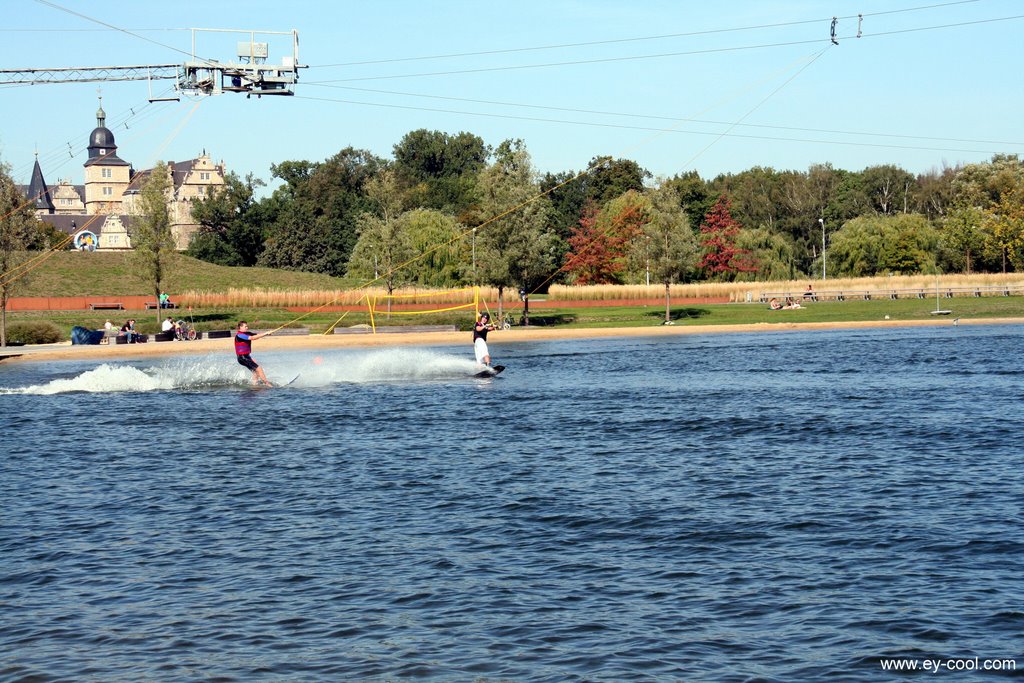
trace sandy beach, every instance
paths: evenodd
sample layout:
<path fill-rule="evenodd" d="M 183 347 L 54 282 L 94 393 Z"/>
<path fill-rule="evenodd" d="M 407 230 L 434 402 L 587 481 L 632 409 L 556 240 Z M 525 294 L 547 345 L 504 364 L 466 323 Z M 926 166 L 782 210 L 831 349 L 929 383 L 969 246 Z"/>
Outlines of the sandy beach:
<path fill-rule="evenodd" d="M 534 327 L 492 332 L 488 340 L 494 357 L 499 357 L 502 344 L 570 339 L 594 339 L 620 337 L 657 337 L 702 334 L 768 333 L 838 329 L 890 328 L 954 325 L 953 321 L 945 317 L 927 320 L 909 320 L 863 321 L 839 323 L 766 323 L 743 325 L 662 325 L 650 327 L 612 328 L 552 328 Z M 181 342 L 152 342 L 129 345 L 72 345 L 68 342 L 56 344 L 0 348 L 0 363 L 63 360 L 114 360 L 172 355 L 233 354 L 231 338 Z M 301 350 L 370 347 L 465 345 L 471 356 L 471 332 L 438 332 L 382 333 L 378 334 L 286 335 L 265 337 L 254 344 L 254 355 L 267 351 Z M 1024 324 L 1024 318 L 993 318 L 970 320 L 957 319 L 960 325 Z"/>

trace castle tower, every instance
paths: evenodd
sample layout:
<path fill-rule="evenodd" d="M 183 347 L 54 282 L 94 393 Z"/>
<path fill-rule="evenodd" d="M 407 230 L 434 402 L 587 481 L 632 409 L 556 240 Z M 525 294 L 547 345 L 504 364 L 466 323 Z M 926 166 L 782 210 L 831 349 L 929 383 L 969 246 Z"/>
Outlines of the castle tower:
<path fill-rule="evenodd" d="M 117 148 L 113 133 L 105 126 L 105 113 L 102 107 L 102 97 L 100 97 L 100 105 L 96 114 L 98 126 L 91 132 L 88 150 L 88 159 L 85 163 L 85 203 L 86 213 L 91 215 L 117 213 L 122 210 L 122 197 L 130 182 L 132 173 L 131 165 L 116 156 Z"/>

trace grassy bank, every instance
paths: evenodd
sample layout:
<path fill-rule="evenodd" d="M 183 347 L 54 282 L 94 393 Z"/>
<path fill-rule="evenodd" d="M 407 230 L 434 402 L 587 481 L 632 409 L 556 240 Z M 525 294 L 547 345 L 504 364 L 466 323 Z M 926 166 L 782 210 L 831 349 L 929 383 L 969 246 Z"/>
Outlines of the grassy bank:
<path fill-rule="evenodd" d="M 287 310 L 290 306 L 320 306 L 328 302 L 354 303 L 364 294 L 357 283 L 322 275 L 270 269 L 217 267 L 176 253 L 169 264 L 166 288 L 183 307 L 167 313 L 193 323 L 199 331 L 232 329 L 238 319 L 247 319 L 255 330 L 286 326 L 309 328 L 315 334 L 335 326 L 367 325 L 370 321 L 365 308 L 346 313 L 321 311 L 305 315 Z M 794 322 L 831 322 L 929 319 L 937 306 L 952 311 L 951 318 L 1024 318 L 1024 296 L 959 297 L 937 301 L 933 298 L 891 300 L 883 294 L 871 300 L 823 301 L 807 303 L 799 310 L 771 311 L 762 303 L 739 303 L 672 306 L 672 324 L 697 326 Z M 665 309 L 660 305 L 615 305 L 615 301 L 661 300 L 665 289 L 658 285 L 578 287 L 553 286 L 548 294 L 534 296 L 530 321 L 532 325 L 588 328 L 652 326 L 662 324 Z M 16 294 L 20 296 L 85 296 L 150 295 L 146 284 L 138 277 L 130 254 L 61 252 L 41 264 Z M 142 333 L 158 332 L 157 313 L 76 311 L 8 312 L 8 322 L 41 320 L 55 323 L 67 336 L 75 324 L 98 330 L 108 318 L 119 326 L 127 317 L 134 316 Z M 673 298 L 718 298 L 738 302 L 757 301 L 762 291 L 802 291 L 808 283 L 804 281 L 757 283 L 700 283 L 672 286 Z M 884 292 L 896 288 L 934 288 L 935 276 L 828 280 L 828 287 Z M 473 313 L 463 310 L 425 315 L 376 317 L 376 325 L 452 325 L 469 330 Z M 1010 275 L 940 276 L 943 287 L 981 287 L 1024 283 L 1024 276 Z M 498 313 L 497 291 L 483 287 L 481 295 L 491 313 Z M 422 301 L 469 301 L 472 295 L 461 291 L 448 297 L 424 296 Z M 505 292 L 505 303 L 518 318 L 520 302 L 514 292 Z M 573 302 L 606 301 L 607 305 L 573 306 Z"/>
<path fill-rule="evenodd" d="M 808 303 L 802 309 L 773 311 L 762 304 L 718 304 L 675 306 L 670 310 L 673 324 L 686 326 L 826 322 L 872 321 L 888 319 L 896 321 L 934 319 L 935 300 L 897 300 L 882 299 L 866 301 L 822 302 Z M 232 329 L 239 318 L 248 320 L 254 329 L 267 329 L 284 325 L 309 328 L 312 334 L 323 332 L 337 323 L 342 327 L 369 324 L 369 318 L 364 310 L 348 312 L 317 312 L 305 315 L 280 308 L 226 307 L 194 308 L 191 318 L 200 331 Z M 574 307 L 568 305 L 556 307 L 533 307 L 529 322 L 534 326 L 585 328 L 658 326 L 664 319 L 664 308 L 659 306 L 598 306 Z M 940 306 L 952 312 L 942 319 L 1024 318 L 1024 297 L 998 297 L 941 299 Z M 48 320 L 69 334 L 71 326 L 79 325 L 94 329 L 99 329 L 110 315 L 89 311 L 8 313 L 8 321 Z M 460 311 L 448 313 L 410 316 L 376 316 L 377 326 L 453 324 L 468 331 L 472 320 L 472 312 Z M 154 316 L 136 316 L 140 331 L 150 333 L 158 331 Z M 176 318 L 191 319 L 187 311 L 173 311 Z M 123 311 L 120 317 L 111 319 L 119 325 L 124 317 Z"/>

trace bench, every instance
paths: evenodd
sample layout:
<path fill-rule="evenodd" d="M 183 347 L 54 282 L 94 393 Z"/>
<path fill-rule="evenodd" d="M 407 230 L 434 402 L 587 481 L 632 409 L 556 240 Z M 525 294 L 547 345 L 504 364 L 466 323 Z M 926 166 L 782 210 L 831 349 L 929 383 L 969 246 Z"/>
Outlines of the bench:
<path fill-rule="evenodd" d="M 123 303 L 117 302 L 106 302 L 104 303 L 93 303 L 89 304 L 90 309 L 95 310 L 107 309 L 114 310 L 124 310 L 124 306 Z"/>
<path fill-rule="evenodd" d="M 158 308 L 175 309 L 177 308 L 177 304 L 172 302 L 167 302 L 162 306 L 157 302 L 145 302 L 145 309 L 149 310 Z"/>

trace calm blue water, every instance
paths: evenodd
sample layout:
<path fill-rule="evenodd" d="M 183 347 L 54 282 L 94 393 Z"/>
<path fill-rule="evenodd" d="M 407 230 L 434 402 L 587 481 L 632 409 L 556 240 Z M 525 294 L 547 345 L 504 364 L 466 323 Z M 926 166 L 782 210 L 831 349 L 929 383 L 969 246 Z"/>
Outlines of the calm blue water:
<path fill-rule="evenodd" d="M 251 390 L 230 354 L 119 363 L 0 363 L 0 495 L 0 681 L 507 680 L 523 681 L 882 680 L 881 657 L 1011 657 L 1024 670 L 1024 365 L 1024 328 L 948 326 L 924 329 L 747 334 L 526 344 L 492 343 L 492 354 L 510 369 L 494 380 L 470 380 L 471 346 L 418 349 L 254 354 L 274 380 L 302 375 L 287 389 Z"/>

